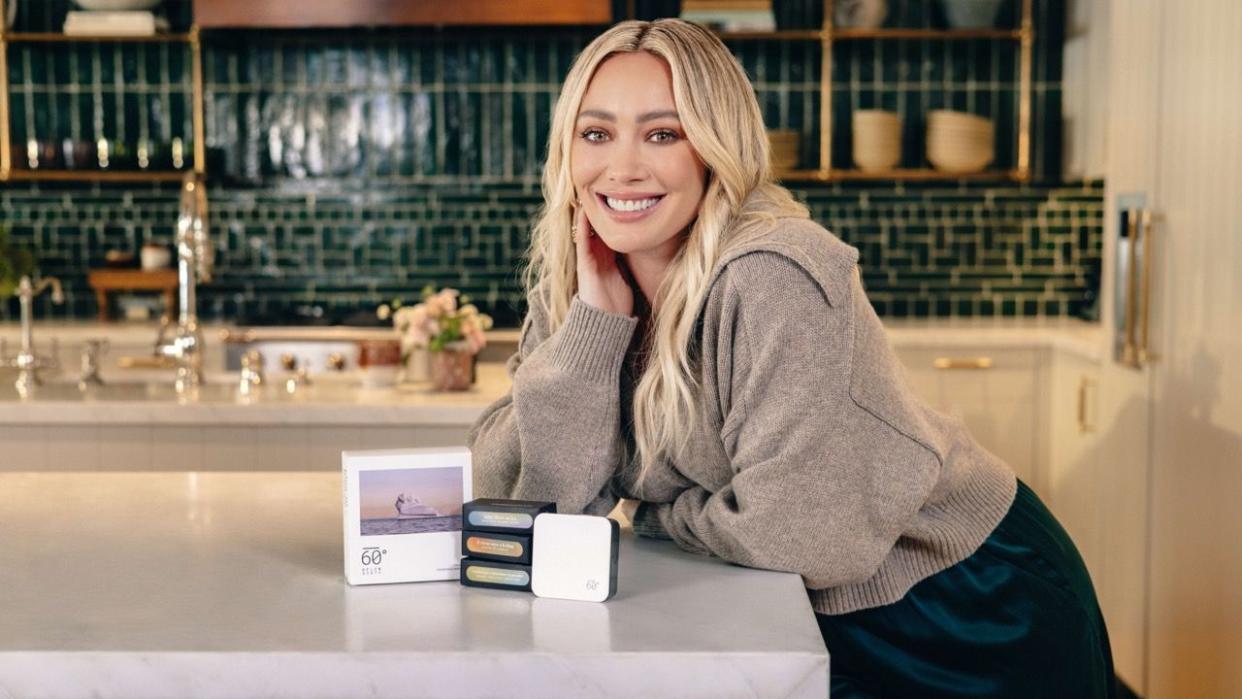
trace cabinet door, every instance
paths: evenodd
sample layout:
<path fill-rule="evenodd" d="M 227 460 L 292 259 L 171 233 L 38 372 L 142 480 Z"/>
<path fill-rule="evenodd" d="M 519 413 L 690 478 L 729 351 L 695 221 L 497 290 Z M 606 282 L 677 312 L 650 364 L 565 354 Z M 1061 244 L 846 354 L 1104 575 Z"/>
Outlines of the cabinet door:
<path fill-rule="evenodd" d="M 1098 458 L 1099 364 L 1062 351 L 1054 351 L 1050 358 L 1050 401 L 1048 406 L 1047 433 L 1050 444 L 1046 466 L 1046 483 L 1045 502 L 1074 541 L 1098 586 L 1105 573 L 1103 562 L 1104 509 L 1100 505 L 1103 495 L 1103 474 Z"/>
<path fill-rule="evenodd" d="M 1007 462 L 1020 478 L 1038 492 L 1042 490 L 1036 439 L 1039 429 L 1037 405 L 1041 400 L 1037 382 L 1041 371 L 1041 352 L 1037 350 L 991 349 L 976 349 L 956 347 L 927 348 L 896 348 L 897 356 L 906 368 L 912 388 L 919 396 L 933 407 L 963 421 L 973 436 L 981 445 Z"/>

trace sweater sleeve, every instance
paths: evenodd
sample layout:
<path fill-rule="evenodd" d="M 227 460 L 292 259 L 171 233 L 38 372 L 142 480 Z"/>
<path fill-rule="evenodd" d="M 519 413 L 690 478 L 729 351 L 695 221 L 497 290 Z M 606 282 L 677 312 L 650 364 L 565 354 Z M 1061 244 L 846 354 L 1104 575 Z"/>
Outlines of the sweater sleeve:
<path fill-rule="evenodd" d="M 724 421 L 722 439 L 730 458 L 731 481 L 713 492 L 698 484 L 685 490 L 671 503 L 642 503 L 634 517 L 636 533 L 670 537 L 683 548 L 752 567 L 800 573 L 807 588 L 820 589 L 864 580 L 874 575 L 931 490 L 939 470 L 937 455 L 855 401 L 849 388 L 855 363 L 854 331 L 856 322 L 878 322 L 856 279 L 837 306 L 831 306 L 808 274 L 788 258 L 769 253 L 745 256 L 729 264 L 726 293 L 737 294 L 736 316 L 721 322 L 732 325 L 733 401 Z"/>
<path fill-rule="evenodd" d="M 546 316 L 533 298 L 517 353 L 509 360 L 508 371 L 513 386 L 508 394 L 487 408 L 472 428 L 468 440 L 472 453 L 475 496 L 555 501 L 561 513 L 607 514 L 618 501 L 607 485 L 622 458 L 624 444 L 620 429 L 620 368 L 638 320 L 598 310 L 575 296 L 564 323 L 553 333 L 548 333 Z"/>

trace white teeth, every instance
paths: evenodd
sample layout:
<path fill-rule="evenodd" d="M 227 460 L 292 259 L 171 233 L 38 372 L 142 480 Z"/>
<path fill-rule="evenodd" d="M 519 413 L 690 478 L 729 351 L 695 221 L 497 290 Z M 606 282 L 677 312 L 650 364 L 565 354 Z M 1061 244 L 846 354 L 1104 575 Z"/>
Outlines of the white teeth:
<path fill-rule="evenodd" d="M 611 197 L 605 197 L 607 203 L 609 207 L 615 210 L 626 212 L 639 211 L 649 208 L 659 201 L 660 197 L 637 200 L 627 200 L 615 199 Z"/>

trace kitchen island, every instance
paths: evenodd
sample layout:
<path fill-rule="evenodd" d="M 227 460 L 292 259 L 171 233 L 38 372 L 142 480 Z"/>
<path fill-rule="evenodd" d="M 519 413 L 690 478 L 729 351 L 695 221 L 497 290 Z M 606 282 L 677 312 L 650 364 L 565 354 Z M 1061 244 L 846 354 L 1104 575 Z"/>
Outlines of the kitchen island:
<path fill-rule="evenodd" d="M 829 661 L 799 576 L 739 567 L 680 551 L 671 543 L 622 536 L 618 595 L 604 604 L 535 598 L 528 593 L 462 588 L 456 581 L 351 587 L 343 579 L 340 478 L 333 473 L 165 473 L 0 473 L 0 643 L 0 696 L 41 697 L 476 697 L 825 697 Z"/>

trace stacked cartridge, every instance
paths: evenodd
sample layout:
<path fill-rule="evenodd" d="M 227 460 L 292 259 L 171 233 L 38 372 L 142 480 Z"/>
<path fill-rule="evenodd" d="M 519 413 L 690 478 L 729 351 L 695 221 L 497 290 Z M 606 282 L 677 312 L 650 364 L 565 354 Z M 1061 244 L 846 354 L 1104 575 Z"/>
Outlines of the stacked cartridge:
<path fill-rule="evenodd" d="M 534 543 L 534 523 L 536 515 L 556 512 L 556 504 L 551 502 L 494 499 L 477 499 L 463 505 L 462 540 L 460 581 L 463 585 L 486 588 L 530 591 L 532 554 Z"/>

